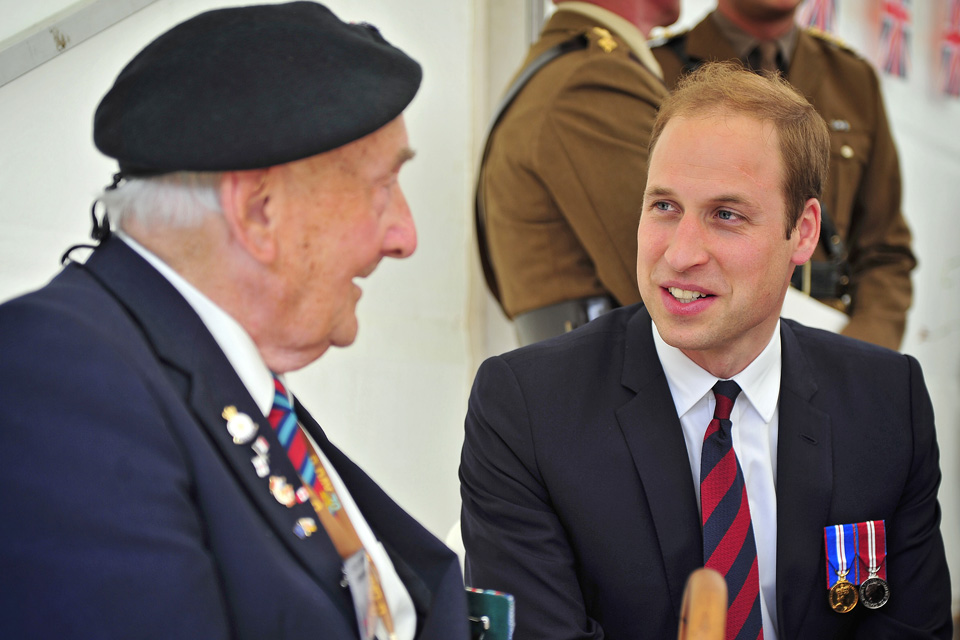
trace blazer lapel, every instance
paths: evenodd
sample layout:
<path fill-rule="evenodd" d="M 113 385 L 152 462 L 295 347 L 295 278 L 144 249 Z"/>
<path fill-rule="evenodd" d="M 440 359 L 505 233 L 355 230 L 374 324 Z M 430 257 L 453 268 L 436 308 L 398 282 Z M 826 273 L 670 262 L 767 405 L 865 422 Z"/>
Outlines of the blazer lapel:
<path fill-rule="evenodd" d="M 624 359 L 623 384 L 636 392 L 636 396 L 617 411 L 617 419 L 634 461 L 643 486 L 659 541 L 667 581 L 675 612 L 679 615 L 685 582 L 691 572 L 703 564 L 701 528 L 689 460 L 680 422 L 653 342 L 651 322 L 648 312 L 641 308 L 630 321 Z"/>
<path fill-rule="evenodd" d="M 354 614 L 349 594 L 339 586 L 342 572 L 342 561 L 322 527 L 317 534 L 302 539 L 294 532 L 300 518 L 318 519 L 309 502 L 286 507 L 270 493 L 270 476 L 283 477 L 295 487 L 299 485 L 298 476 L 271 428 L 217 343 L 194 311 L 173 286 L 121 240 L 109 237 L 104 241 L 84 267 L 126 307 L 167 369 L 168 377 L 249 499 L 290 552 L 352 622 Z M 253 441 L 237 445 L 227 430 L 223 413 L 226 407 L 235 407 L 238 412 L 248 415 L 258 427 L 257 435 L 265 438 L 269 446 L 269 475 L 261 479 L 252 461 L 256 454 L 252 447 Z"/>
<path fill-rule="evenodd" d="M 812 399 L 817 391 L 817 383 L 793 331 L 787 322 L 781 322 L 783 364 L 779 405 L 779 429 L 777 471 L 777 609 L 780 637 L 784 639 L 797 638 L 805 616 L 817 604 L 810 601 L 812 593 L 822 591 L 825 598 L 824 566 L 820 560 L 833 487 L 832 427 L 829 415 L 813 406 Z"/>

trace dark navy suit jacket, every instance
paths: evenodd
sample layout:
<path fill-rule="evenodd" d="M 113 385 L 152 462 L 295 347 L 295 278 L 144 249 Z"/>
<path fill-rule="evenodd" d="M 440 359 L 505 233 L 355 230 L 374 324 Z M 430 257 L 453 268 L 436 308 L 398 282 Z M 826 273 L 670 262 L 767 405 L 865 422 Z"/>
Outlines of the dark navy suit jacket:
<path fill-rule="evenodd" d="M 359 635 L 349 590 L 341 586 L 341 560 L 323 529 L 303 540 L 293 532 L 299 518 L 315 516 L 308 503 L 286 508 L 269 493 L 268 479 L 256 475 L 251 446 L 235 444 L 226 430 L 223 409 L 230 405 L 256 419 L 270 446 L 270 472 L 292 479 L 296 473 L 248 392 L 195 312 L 164 278 L 117 238 L 107 239 L 84 265 L 70 264 L 45 288 L 0 306 L 0 386 L 3 408 L 0 419 L 0 637 L 346 639 Z M 365 474 L 329 442 L 316 422 L 297 404 L 298 417 L 339 472 L 372 529 L 390 555 L 418 610 L 418 638 L 444 640 L 468 636 L 463 582 L 455 555 L 404 512 Z"/>
<path fill-rule="evenodd" d="M 688 575 L 703 563 L 699 513 L 681 427 L 652 338 L 650 316 L 642 305 L 615 310 L 577 331 L 485 361 L 478 373 L 469 404 L 461 469 L 467 584 L 516 594 L 517 638 L 640 640 L 676 638 L 682 591 Z M 919 366 L 914 358 L 783 320 L 781 327 L 783 368 L 779 404 L 779 434 L 776 473 L 778 511 L 776 604 L 780 640 L 838 638 L 950 638 L 950 595 L 937 498 L 940 475 L 932 409 Z M 845 616 L 831 611 L 827 600 L 824 526 L 885 519 L 890 602 L 878 611 L 859 606 Z"/>

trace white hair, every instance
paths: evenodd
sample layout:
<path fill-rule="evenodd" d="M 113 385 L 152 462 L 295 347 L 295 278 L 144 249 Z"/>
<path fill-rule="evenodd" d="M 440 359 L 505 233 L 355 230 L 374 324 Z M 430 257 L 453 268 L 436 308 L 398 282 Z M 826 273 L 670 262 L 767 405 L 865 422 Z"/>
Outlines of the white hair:
<path fill-rule="evenodd" d="M 219 189 L 222 172 L 177 172 L 157 176 L 128 178 L 114 189 L 106 189 L 99 198 L 114 226 L 123 228 L 125 220 L 132 220 L 145 227 L 158 226 L 187 228 L 199 225 L 207 216 L 222 214 Z"/>

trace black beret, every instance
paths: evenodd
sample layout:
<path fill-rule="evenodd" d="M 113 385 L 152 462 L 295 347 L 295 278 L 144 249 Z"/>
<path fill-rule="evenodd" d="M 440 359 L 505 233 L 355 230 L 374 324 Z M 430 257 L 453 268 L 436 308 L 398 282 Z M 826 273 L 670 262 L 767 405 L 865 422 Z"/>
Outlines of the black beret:
<path fill-rule="evenodd" d="M 223 171 L 261 168 L 294 161 L 334 149 L 371 133 L 397 117 L 415 96 L 423 74 L 419 64 L 385 40 L 375 28 L 365 24 L 344 24 L 324 5 L 305 1 L 222 9 L 205 12 L 178 25 L 148 45 L 123 70 L 98 107 L 94 120 L 94 143 L 104 154 L 116 158 L 125 176 L 151 175 L 177 171 Z"/>

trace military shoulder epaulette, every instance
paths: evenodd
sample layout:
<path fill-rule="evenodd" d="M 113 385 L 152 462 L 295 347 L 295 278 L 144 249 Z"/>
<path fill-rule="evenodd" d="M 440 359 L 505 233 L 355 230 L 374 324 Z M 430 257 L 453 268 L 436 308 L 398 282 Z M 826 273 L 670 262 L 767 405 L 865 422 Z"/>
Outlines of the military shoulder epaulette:
<path fill-rule="evenodd" d="M 808 27 L 804 30 L 815 38 L 826 42 L 842 50 L 858 55 L 856 51 L 842 39 L 838 35 L 823 31 L 815 27 Z"/>

